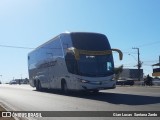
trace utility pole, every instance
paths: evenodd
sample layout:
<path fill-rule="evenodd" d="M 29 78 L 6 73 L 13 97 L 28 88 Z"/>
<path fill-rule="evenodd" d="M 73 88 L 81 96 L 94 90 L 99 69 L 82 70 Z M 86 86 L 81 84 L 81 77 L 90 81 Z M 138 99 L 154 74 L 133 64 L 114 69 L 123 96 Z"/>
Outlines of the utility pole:
<path fill-rule="evenodd" d="M 138 55 L 138 62 L 137 66 L 138 70 L 138 79 L 140 82 L 141 75 L 140 70 L 141 66 L 140 57 L 139 48 L 134 48 L 136 47 L 132 48 L 133 49 L 137 49 Z"/>
<path fill-rule="evenodd" d="M 159 57 L 159 65 L 160 63 L 160 55 Z M 159 67 L 160 69 L 160 66 Z"/>

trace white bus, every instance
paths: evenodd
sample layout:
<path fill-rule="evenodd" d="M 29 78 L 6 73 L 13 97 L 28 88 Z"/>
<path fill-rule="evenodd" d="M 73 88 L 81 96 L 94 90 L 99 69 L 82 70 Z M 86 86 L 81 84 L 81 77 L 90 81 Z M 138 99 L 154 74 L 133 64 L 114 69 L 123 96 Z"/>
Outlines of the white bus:
<path fill-rule="evenodd" d="M 99 90 L 106 89 L 114 89 L 116 86 L 116 82 L 113 78 L 114 74 L 114 63 L 112 53 L 112 51 L 117 51 L 121 60 L 122 58 L 122 52 L 117 49 L 111 49 L 110 45 L 106 36 L 102 34 L 97 33 L 75 32 L 70 33 L 63 33 L 43 44 L 28 54 L 28 64 L 29 78 L 29 82 L 32 87 L 36 87 L 36 90 L 40 91 L 42 88 L 53 89 L 60 89 L 65 93 L 69 90 L 82 90 L 98 92 Z"/>

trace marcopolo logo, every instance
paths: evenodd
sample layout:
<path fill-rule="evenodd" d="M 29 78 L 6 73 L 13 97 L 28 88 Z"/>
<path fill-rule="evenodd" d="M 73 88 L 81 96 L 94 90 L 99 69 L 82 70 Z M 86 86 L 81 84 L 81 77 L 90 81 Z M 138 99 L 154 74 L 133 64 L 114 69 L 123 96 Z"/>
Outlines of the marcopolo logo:
<path fill-rule="evenodd" d="M 11 112 L 2 112 L 2 117 L 12 117 L 12 116 Z"/>

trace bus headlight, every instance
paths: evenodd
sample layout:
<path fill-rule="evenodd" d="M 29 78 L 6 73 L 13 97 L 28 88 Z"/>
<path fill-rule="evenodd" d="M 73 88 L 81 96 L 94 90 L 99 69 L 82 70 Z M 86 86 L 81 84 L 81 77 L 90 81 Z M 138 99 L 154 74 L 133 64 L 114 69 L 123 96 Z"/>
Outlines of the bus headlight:
<path fill-rule="evenodd" d="M 84 80 L 83 79 L 79 81 L 83 82 L 81 83 L 88 83 L 90 81 Z"/>
<path fill-rule="evenodd" d="M 82 79 L 78 78 L 77 78 L 80 82 L 85 83 L 89 83 L 89 81 L 87 80 Z"/>

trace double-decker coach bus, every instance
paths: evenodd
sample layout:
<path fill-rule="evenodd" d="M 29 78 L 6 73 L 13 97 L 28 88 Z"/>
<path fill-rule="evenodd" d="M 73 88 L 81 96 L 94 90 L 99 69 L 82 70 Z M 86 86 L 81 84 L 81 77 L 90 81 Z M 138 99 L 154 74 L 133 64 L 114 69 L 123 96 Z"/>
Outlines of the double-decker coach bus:
<path fill-rule="evenodd" d="M 36 90 L 40 91 L 42 88 L 55 89 L 61 89 L 65 94 L 69 90 L 84 90 L 97 92 L 103 89 L 112 89 L 116 87 L 116 82 L 113 78 L 114 74 L 114 63 L 112 53 L 112 51 L 116 51 L 119 53 L 120 61 L 122 58 L 122 52 L 117 49 L 111 49 L 109 42 L 106 36 L 102 34 L 98 33 L 76 32 L 70 33 L 63 33 L 43 44 L 28 54 L 28 64 L 29 78 L 29 82 L 32 87 L 36 87 Z"/>

